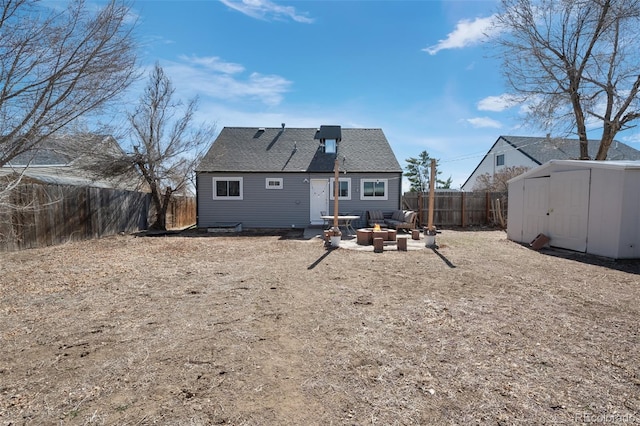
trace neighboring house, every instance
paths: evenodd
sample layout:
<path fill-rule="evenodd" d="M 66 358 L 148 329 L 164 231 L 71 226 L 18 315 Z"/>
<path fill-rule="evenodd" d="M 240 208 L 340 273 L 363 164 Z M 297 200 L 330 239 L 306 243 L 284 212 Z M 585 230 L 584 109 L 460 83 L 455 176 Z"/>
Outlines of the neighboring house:
<path fill-rule="evenodd" d="M 22 175 L 36 181 L 52 184 L 124 189 L 134 191 L 141 190 L 144 185 L 139 175 L 129 175 L 114 177 L 104 177 L 99 170 L 100 162 L 113 156 L 117 156 L 122 153 L 122 149 L 116 140 L 111 136 L 88 134 L 67 135 L 51 136 L 38 144 L 36 148 L 20 154 L 12 159 L 0 169 L 0 176 L 15 175 Z"/>
<path fill-rule="evenodd" d="M 521 166 L 530 168 L 534 168 L 551 160 L 577 160 L 580 156 L 578 139 L 573 139 L 542 137 L 500 136 L 469 177 L 462 186 L 463 191 L 472 191 L 479 176 L 487 173 L 492 176 L 507 167 Z M 610 147 L 607 156 L 607 160 L 623 161 L 628 160 L 640 160 L 640 151 L 615 140 Z M 597 151 L 600 143 L 600 140 L 589 140 L 589 153 L 594 156 Z"/>
<path fill-rule="evenodd" d="M 198 227 L 212 227 L 240 223 L 244 228 L 278 228 L 305 227 L 310 224 L 323 224 L 321 213 L 334 214 L 334 167 L 337 161 L 339 172 L 338 212 L 360 214 L 363 224 L 367 210 L 378 209 L 389 211 L 399 209 L 401 200 L 402 169 L 381 129 L 342 128 L 338 126 L 322 126 L 318 128 L 285 128 L 284 123 L 281 128 L 224 127 L 198 167 L 196 173 L 198 220 Z"/>

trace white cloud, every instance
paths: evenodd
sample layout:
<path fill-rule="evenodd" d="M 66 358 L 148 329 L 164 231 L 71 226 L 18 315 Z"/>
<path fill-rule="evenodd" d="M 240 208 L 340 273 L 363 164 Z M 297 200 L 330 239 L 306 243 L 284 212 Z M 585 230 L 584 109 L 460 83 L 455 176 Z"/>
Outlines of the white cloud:
<path fill-rule="evenodd" d="M 305 14 L 297 12 L 294 7 L 278 5 L 268 0 L 219 0 L 225 5 L 246 15 L 257 19 L 266 20 L 273 19 L 280 20 L 288 18 L 301 23 L 312 23 L 313 19 L 310 18 Z"/>
<path fill-rule="evenodd" d="M 520 100 L 515 95 L 507 94 L 503 94 L 498 96 L 489 96 L 479 101 L 477 106 L 478 110 L 483 111 L 501 112 L 514 106 L 520 103 Z"/>
<path fill-rule="evenodd" d="M 492 26 L 495 15 L 484 18 L 477 18 L 472 21 L 467 19 L 458 21 L 457 25 L 453 32 L 449 33 L 446 39 L 440 40 L 436 45 L 421 49 L 433 56 L 441 50 L 457 48 L 462 48 L 477 44 L 484 40 L 493 30 Z"/>
<path fill-rule="evenodd" d="M 197 95 L 202 98 L 206 97 L 214 99 L 221 99 L 229 101 L 257 101 L 269 106 L 274 106 L 281 103 L 285 94 L 293 83 L 280 75 L 267 75 L 256 72 L 252 72 L 247 76 L 243 74 L 245 68 L 240 64 L 227 63 L 216 57 L 184 57 L 180 58 L 185 62 L 169 62 L 161 65 L 178 91 L 185 92 L 189 97 Z"/>
<path fill-rule="evenodd" d="M 184 61 L 192 64 L 198 66 L 202 66 L 212 71 L 228 74 L 242 73 L 245 69 L 242 65 L 228 62 L 225 62 L 218 57 L 197 57 L 193 56 L 189 57 L 182 54 L 179 58 Z"/>
<path fill-rule="evenodd" d="M 472 125 L 475 128 L 501 128 L 502 124 L 497 121 L 487 117 L 477 117 L 475 118 L 466 119 L 465 121 Z"/>

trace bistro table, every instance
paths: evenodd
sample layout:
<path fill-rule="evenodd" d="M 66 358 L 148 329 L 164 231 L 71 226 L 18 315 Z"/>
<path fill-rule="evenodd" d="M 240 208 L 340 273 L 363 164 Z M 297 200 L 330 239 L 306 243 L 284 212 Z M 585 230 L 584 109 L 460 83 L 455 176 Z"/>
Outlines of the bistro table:
<path fill-rule="evenodd" d="M 356 215 L 337 215 L 338 223 L 338 227 L 342 224 L 350 235 L 354 235 L 356 232 L 352 226 L 351 221 L 360 219 L 360 216 Z M 321 218 L 328 221 L 332 224 L 332 220 L 334 219 L 335 215 L 322 215 Z"/>

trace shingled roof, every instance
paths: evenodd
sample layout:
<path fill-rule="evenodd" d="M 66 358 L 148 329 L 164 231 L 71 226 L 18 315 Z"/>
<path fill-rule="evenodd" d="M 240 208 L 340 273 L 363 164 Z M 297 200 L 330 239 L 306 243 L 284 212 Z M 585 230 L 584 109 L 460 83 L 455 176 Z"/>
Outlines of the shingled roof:
<path fill-rule="evenodd" d="M 580 158 L 579 145 L 579 140 L 575 139 L 540 137 L 504 136 L 499 137 L 538 164 L 543 164 L 551 160 L 567 160 Z M 606 160 L 640 160 L 640 151 L 618 141 L 614 141 L 611 145 L 608 151 Z M 588 150 L 592 158 L 597 152 L 600 142 L 600 140 L 588 140 Z"/>
<path fill-rule="evenodd" d="M 11 176 L 21 174 L 37 181 L 54 184 L 111 188 L 119 188 L 129 190 L 138 190 L 144 185 L 138 173 L 112 177 L 103 176 L 98 170 L 94 170 L 91 166 L 98 162 L 106 155 L 118 156 L 122 153 L 122 149 L 116 140 L 110 136 L 94 134 L 75 134 L 50 136 L 42 141 L 33 149 L 22 153 L 13 158 L 4 166 L 0 168 L 0 176 Z"/>
<path fill-rule="evenodd" d="M 335 154 L 323 152 L 320 147 L 317 128 L 265 128 L 225 127 L 221 132 L 197 168 L 197 172 L 332 172 L 334 167 Z M 394 172 L 401 173 L 402 169 L 381 129 L 357 129 L 341 128 L 341 140 L 338 144 L 337 154 L 340 162 L 340 170 L 350 172 Z"/>

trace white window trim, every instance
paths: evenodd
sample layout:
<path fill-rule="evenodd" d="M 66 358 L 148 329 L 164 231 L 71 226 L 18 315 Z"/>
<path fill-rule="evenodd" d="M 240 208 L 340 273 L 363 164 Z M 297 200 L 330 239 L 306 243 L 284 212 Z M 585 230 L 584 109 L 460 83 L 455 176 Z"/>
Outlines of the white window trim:
<path fill-rule="evenodd" d="M 380 179 L 364 178 L 366 179 L 361 179 L 360 184 L 361 182 L 360 189 L 360 200 L 388 200 L 388 196 L 389 188 L 388 179 Z M 372 182 L 377 183 L 383 182 L 385 190 L 384 192 L 384 196 L 365 196 L 364 184 L 368 182 Z"/>
<path fill-rule="evenodd" d="M 268 190 L 279 190 L 283 189 L 283 178 L 265 178 L 265 188 Z M 270 186 L 269 183 L 271 182 L 278 182 L 278 185 L 274 186 Z"/>
<path fill-rule="evenodd" d="M 339 182 L 347 182 L 348 186 L 348 196 L 339 196 L 338 200 L 351 200 L 352 188 L 351 182 L 351 178 L 339 178 Z M 331 177 L 329 186 L 330 192 L 330 200 L 334 200 L 335 199 L 334 194 L 334 187 L 335 179 Z"/>
<path fill-rule="evenodd" d="M 234 200 L 243 200 L 243 177 L 213 177 L 213 191 L 212 189 L 213 195 L 213 199 L 220 200 L 225 200 L 229 201 Z M 240 194 L 238 197 L 226 196 L 217 196 L 216 191 L 216 181 L 239 181 L 240 189 Z"/>

